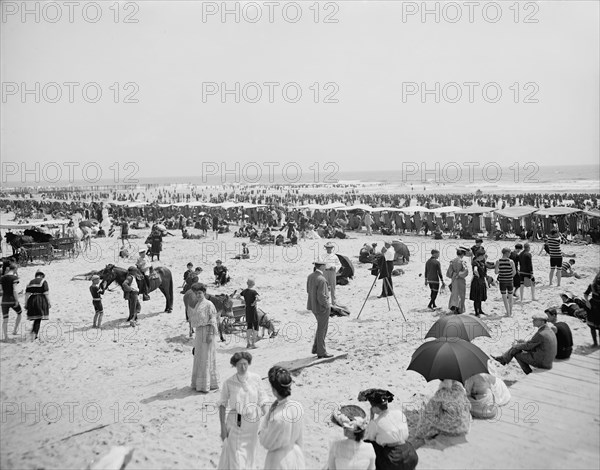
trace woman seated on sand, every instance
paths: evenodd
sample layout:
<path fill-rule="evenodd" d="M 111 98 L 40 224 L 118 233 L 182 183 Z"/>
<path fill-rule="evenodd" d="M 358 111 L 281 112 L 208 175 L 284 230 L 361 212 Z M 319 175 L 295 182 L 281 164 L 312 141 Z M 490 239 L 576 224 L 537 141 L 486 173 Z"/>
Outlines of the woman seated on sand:
<path fill-rule="evenodd" d="M 375 450 L 376 460 L 376 470 L 411 470 L 417 467 L 418 456 L 412 444 L 407 441 L 409 433 L 405 415 L 402 410 L 388 410 L 388 403 L 393 401 L 394 395 L 387 390 L 377 389 L 368 389 L 359 393 L 358 400 L 363 401 L 368 400 L 371 406 L 371 418 L 365 434 L 365 442 L 370 442 Z"/>
<path fill-rule="evenodd" d="M 471 407 L 465 389 L 461 383 L 457 381 L 449 379 L 441 380 L 439 388 L 434 395 L 425 406 L 423 410 L 417 427 L 416 438 L 428 439 L 433 438 L 439 434 L 455 435 L 461 435 L 469 433 L 471 422 Z"/>
<path fill-rule="evenodd" d="M 471 405 L 471 413 L 474 418 L 485 419 L 489 419 L 494 418 L 497 414 L 498 408 L 507 404 L 510 400 L 511 396 L 509 391 L 504 382 L 496 375 L 492 361 L 488 361 L 488 368 L 489 374 L 482 373 L 474 375 L 465 381 L 465 388 L 468 399 Z"/>
<path fill-rule="evenodd" d="M 328 460 L 325 470 L 375 470 L 376 455 L 371 445 L 363 442 L 363 440 L 368 423 L 366 419 L 366 415 L 353 417 L 345 415 L 341 410 L 334 412 L 334 423 L 342 427 L 344 435 L 346 439 L 337 440 L 330 443 Z"/>

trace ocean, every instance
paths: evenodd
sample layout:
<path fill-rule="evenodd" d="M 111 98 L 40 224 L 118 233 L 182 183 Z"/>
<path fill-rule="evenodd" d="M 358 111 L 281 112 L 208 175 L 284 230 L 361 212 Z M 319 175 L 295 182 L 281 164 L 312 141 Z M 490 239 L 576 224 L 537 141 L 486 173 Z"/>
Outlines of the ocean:
<path fill-rule="evenodd" d="M 540 166 L 534 163 L 516 163 L 509 167 L 502 167 L 494 163 L 479 163 L 475 162 L 436 164 L 420 163 L 402 163 L 399 169 L 390 169 L 355 171 L 339 171 L 335 163 L 309 166 L 305 171 L 297 164 L 287 164 L 287 171 L 282 171 L 286 164 L 276 168 L 261 167 L 257 164 L 218 168 L 212 167 L 210 172 L 174 177 L 148 177 L 132 175 L 117 182 L 109 178 L 87 181 L 74 179 L 71 183 L 51 182 L 39 178 L 34 181 L 3 181 L 1 188 L 5 191 L 14 188 L 36 187 L 42 189 L 71 187 L 75 189 L 107 189 L 111 187 L 122 189 L 126 187 L 143 189 L 149 185 L 155 187 L 174 186 L 178 188 L 189 188 L 193 186 L 251 185 L 272 186 L 276 185 L 319 186 L 321 190 L 328 188 L 356 188 L 370 192 L 421 191 L 427 192 L 462 193 L 481 191 L 485 193 L 522 193 L 557 192 L 600 193 L 600 165 L 584 165 Z"/>

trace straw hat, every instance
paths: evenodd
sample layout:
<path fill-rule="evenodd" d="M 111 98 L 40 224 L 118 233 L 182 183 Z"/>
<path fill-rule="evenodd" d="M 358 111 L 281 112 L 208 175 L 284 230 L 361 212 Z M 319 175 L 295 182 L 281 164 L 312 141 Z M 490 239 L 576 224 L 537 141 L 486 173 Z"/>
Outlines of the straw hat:
<path fill-rule="evenodd" d="M 331 421 L 335 424 L 346 429 L 350 429 L 356 433 L 362 432 L 366 429 L 368 422 L 366 418 L 366 413 L 363 409 L 356 405 L 342 405 L 340 409 L 333 412 L 331 416 Z"/>

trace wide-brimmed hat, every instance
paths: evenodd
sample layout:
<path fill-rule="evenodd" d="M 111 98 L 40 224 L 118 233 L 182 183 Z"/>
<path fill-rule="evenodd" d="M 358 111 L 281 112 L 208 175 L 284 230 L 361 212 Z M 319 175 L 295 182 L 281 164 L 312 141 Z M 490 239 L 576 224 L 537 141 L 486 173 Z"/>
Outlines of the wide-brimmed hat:
<path fill-rule="evenodd" d="M 311 264 L 316 265 L 324 265 L 327 263 L 325 262 L 320 258 L 318 258 Z"/>
<path fill-rule="evenodd" d="M 138 253 L 146 253 L 147 249 L 143 248 L 142 248 L 138 250 Z"/>
<path fill-rule="evenodd" d="M 361 391 L 358 396 L 358 401 L 368 401 L 373 406 L 377 406 L 386 404 L 393 401 L 394 395 L 390 392 L 386 390 L 382 389 L 366 389 L 368 390 Z"/>
<path fill-rule="evenodd" d="M 357 405 L 342 405 L 339 410 L 335 410 L 331 416 L 331 421 L 335 424 L 346 429 L 350 429 L 355 433 L 359 433 L 365 430 L 368 424 L 365 411 Z"/>
<path fill-rule="evenodd" d="M 335 246 L 335 244 L 329 241 L 330 242 L 325 243 L 324 246 L 326 248 L 334 248 Z"/>
<path fill-rule="evenodd" d="M 535 320 L 537 320 L 548 321 L 548 317 L 546 313 L 536 313 L 532 315 L 532 319 Z"/>
<path fill-rule="evenodd" d="M 96 280 L 100 280 L 100 276 L 98 275 L 93 275 L 91 278 L 92 281 Z"/>
<path fill-rule="evenodd" d="M 459 250 L 464 251 L 466 253 L 470 251 L 469 248 L 467 248 L 463 246 L 459 246 L 458 249 Z"/>
<path fill-rule="evenodd" d="M 222 260 L 219 259 L 214 262 L 217 264 L 222 264 Z"/>

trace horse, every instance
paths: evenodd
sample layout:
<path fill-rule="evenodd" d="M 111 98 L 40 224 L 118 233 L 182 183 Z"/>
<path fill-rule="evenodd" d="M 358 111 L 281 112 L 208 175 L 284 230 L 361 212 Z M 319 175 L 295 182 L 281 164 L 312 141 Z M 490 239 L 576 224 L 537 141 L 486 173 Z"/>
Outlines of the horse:
<path fill-rule="evenodd" d="M 25 236 L 29 236 L 33 239 L 35 243 L 46 243 L 50 242 L 53 238 L 52 234 L 42 232 L 42 231 L 35 229 L 27 229 L 23 232 Z"/>
<path fill-rule="evenodd" d="M 12 247 L 13 255 L 16 255 L 25 244 L 29 244 L 34 243 L 34 239 L 31 236 L 21 235 L 12 232 L 8 232 L 5 234 L 5 238 L 8 244 Z"/>
<path fill-rule="evenodd" d="M 157 286 L 151 278 L 150 281 L 149 292 L 155 291 L 157 287 L 162 292 L 166 299 L 165 313 L 171 313 L 173 308 L 173 280 L 171 271 L 165 267 L 157 267 L 152 270 L 159 276 L 160 282 Z M 106 290 L 112 282 L 117 282 L 121 288 L 123 283 L 126 279 L 128 274 L 128 270 L 123 268 L 117 267 L 112 264 L 108 264 L 99 274 L 101 278 L 101 286 L 102 290 Z"/>

